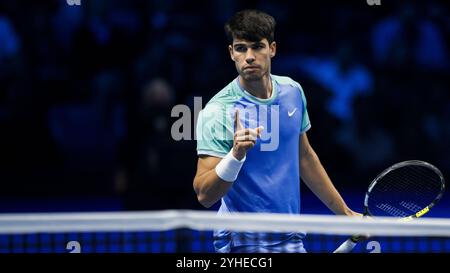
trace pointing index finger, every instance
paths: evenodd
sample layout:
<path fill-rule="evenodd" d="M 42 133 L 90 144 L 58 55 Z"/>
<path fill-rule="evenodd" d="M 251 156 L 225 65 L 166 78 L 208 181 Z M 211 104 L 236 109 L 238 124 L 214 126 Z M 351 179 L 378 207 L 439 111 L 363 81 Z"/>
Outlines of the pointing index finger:
<path fill-rule="evenodd" d="M 243 128 L 243 127 L 240 121 L 239 116 L 239 111 L 240 110 L 236 109 L 235 114 L 235 131 L 242 130 Z"/>

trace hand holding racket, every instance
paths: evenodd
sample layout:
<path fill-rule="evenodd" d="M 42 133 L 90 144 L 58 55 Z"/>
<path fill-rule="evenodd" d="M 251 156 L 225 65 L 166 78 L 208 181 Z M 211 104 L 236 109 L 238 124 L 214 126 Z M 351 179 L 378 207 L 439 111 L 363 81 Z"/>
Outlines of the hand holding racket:
<path fill-rule="evenodd" d="M 366 193 L 364 201 L 364 216 L 377 217 L 384 217 L 388 216 L 401 218 L 402 220 L 407 221 L 423 216 L 441 199 L 445 189 L 445 182 L 442 173 L 434 166 L 426 162 L 414 160 L 401 162 L 391 166 L 378 175 L 370 184 Z M 361 238 L 359 235 L 354 235 L 337 248 L 333 253 L 346 253 L 351 252 Z"/>

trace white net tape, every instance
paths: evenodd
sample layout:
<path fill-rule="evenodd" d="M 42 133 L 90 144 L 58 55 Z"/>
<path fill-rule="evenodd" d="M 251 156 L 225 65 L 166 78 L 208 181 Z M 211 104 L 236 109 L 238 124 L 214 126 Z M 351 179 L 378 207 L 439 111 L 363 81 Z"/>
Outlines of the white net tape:
<path fill-rule="evenodd" d="M 440 218 L 421 218 L 406 222 L 393 218 L 387 218 L 365 219 L 354 217 L 327 215 L 298 215 L 259 213 L 237 213 L 217 216 L 216 212 L 208 211 L 176 210 L 168 210 L 166 211 L 132 212 L 70 213 L 34 213 L 0 214 L 0 234 L 17 234 L 45 232 L 49 233 L 72 232 L 129 231 L 160 231 L 181 228 L 188 228 L 198 230 L 228 229 L 236 231 L 263 231 L 286 232 L 300 232 L 336 235 L 365 234 L 391 236 L 431 236 L 450 237 L 450 219 Z"/>

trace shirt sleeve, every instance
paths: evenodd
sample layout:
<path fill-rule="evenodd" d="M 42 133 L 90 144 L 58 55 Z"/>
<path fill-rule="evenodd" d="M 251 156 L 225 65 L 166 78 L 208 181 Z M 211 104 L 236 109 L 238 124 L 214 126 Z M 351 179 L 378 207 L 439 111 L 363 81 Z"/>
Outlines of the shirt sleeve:
<path fill-rule="evenodd" d="M 232 124 L 224 106 L 217 103 L 210 103 L 199 113 L 198 117 L 196 130 L 197 144 L 197 155 L 209 155 L 223 158 L 231 149 L 233 145 L 233 129 L 231 125 Z"/>
<path fill-rule="evenodd" d="M 307 109 L 307 103 L 305 95 L 302 87 L 298 84 L 300 90 L 303 108 L 303 111 L 301 125 L 301 129 L 300 134 L 302 134 L 309 130 L 311 127 L 311 125 L 308 112 Z"/>

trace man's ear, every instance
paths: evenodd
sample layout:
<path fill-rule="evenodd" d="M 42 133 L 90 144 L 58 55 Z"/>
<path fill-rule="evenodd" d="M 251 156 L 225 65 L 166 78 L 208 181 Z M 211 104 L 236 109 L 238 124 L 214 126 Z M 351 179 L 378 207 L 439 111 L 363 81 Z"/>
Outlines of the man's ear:
<path fill-rule="evenodd" d="M 276 54 L 276 43 L 275 41 L 271 43 L 269 47 L 270 47 L 270 56 L 271 58 L 275 56 Z"/>
<path fill-rule="evenodd" d="M 233 54 L 233 49 L 232 45 L 229 45 L 228 48 L 230 54 L 230 58 L 234 61 L 235 61 Z"/>

